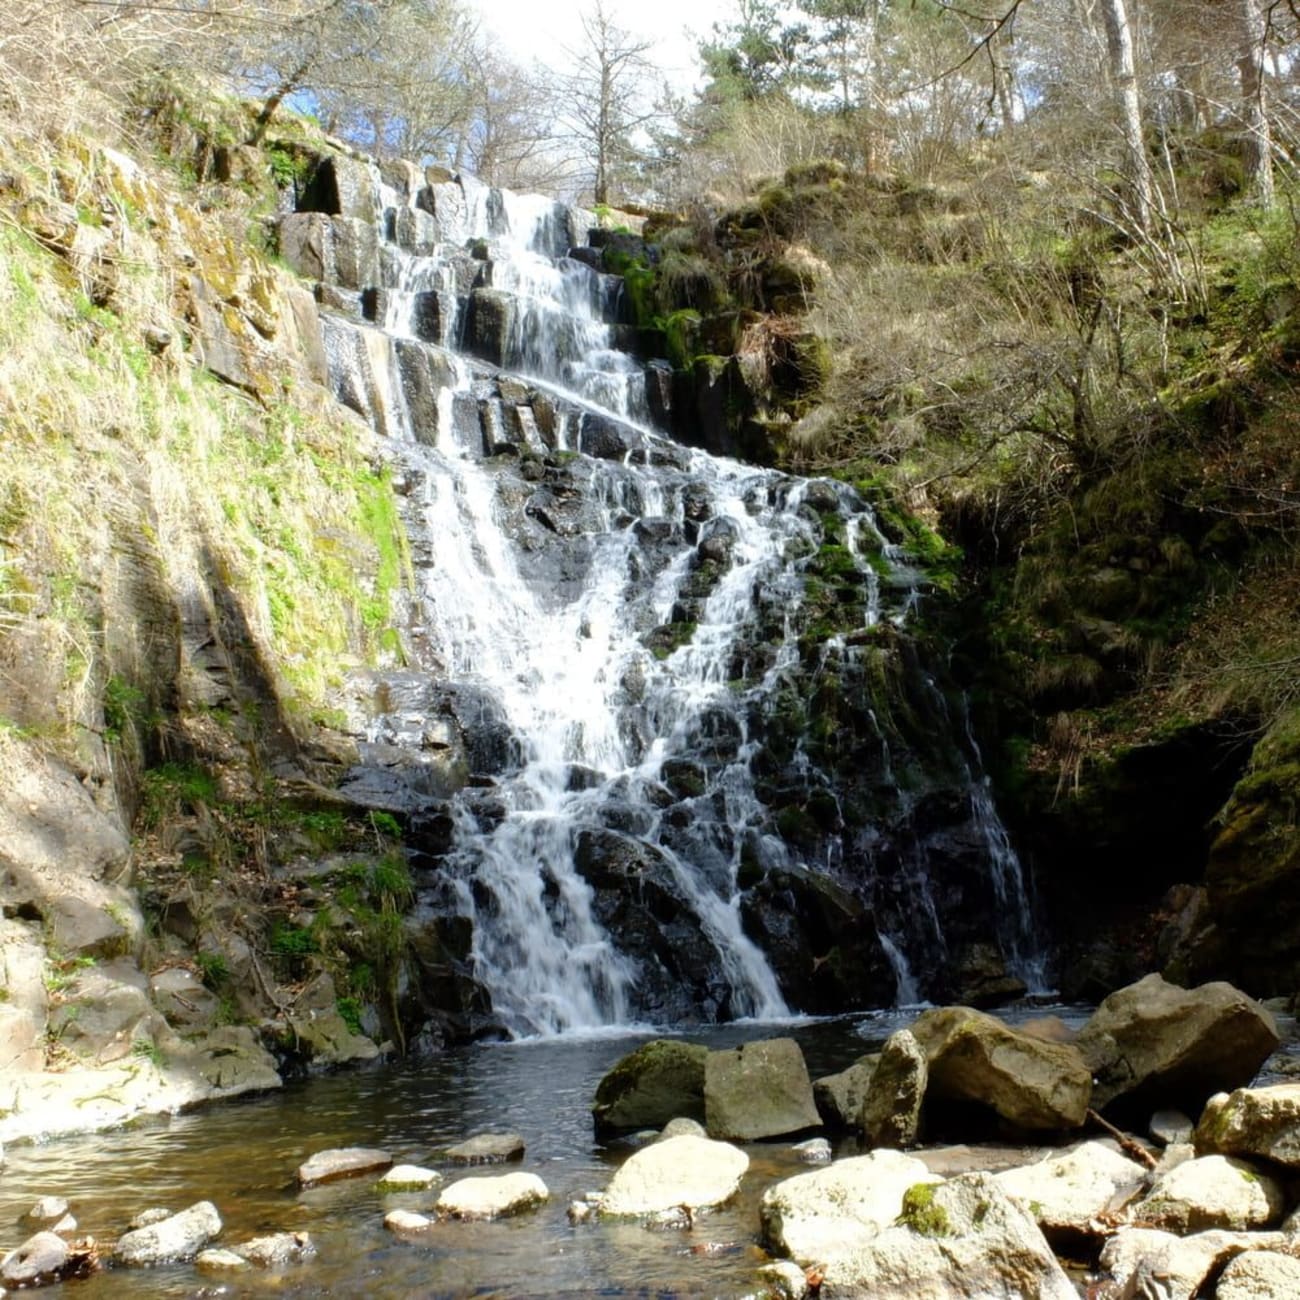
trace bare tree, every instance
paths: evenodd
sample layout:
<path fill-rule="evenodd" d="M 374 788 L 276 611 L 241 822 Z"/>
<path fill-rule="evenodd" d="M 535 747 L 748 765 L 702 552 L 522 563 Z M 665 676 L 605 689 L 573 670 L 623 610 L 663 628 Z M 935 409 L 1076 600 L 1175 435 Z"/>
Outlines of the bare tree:
<path fill-rule="evenodd" d="M 593 201 L 597 204 L 608 204 L 620 166 L 635 152 L 631 136 L 656 116 L 656 109 L 645 102 L 651 68 L 645 56 L 653 42 L 634 36 L 614 23 L 602 0 L 597 0 L 581 19 L 584 44 L 571 53 L 575 69 L 564 81 L 567 103 L 560 120 L 575 134 L 591 168 Z"/>

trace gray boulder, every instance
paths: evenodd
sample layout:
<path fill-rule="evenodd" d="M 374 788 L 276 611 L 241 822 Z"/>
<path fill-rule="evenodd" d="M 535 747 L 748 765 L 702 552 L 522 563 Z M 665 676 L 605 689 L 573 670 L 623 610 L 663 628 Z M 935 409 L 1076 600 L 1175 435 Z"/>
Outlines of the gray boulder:
<path fill-rule="evenodd" d="M 1093 1105 L 1143 1115 L 1157 1106 L 1175 1106 L 1197 1115 L 1210 1095 L 1248 1084 L 1279 1041 L 1273 1017 L 1258 1003 L 1226 982 L 1216 982 L 1188 990 L 1169 983 L 1156 973 L 1108 996 L 1083 1028 L 1076 1043 L 1095 1076 Z"/>
<path fill-rule="evenodd" d="M 929 1069 L 927 1105 L 936 1100 L 978 1103 L 1021 1130 L 1067 1130 L 1082 1125 L 1090 1102 L 1092 1079 L 1084 1060 L 1074 1046 L 1050 1042 L 1018 1032 L 992 1016 L 969 1008 L 951 1007 L 924 1012 L 911 1027 L 913 1035 L 926 1053 Z"/>
<path fill-rule="evenodd" d="M 826 1126 L 848 1130 L 857 1128 L 861 1121 L 862 1107 L 872 1075 L 879 1058 L 879 1052 L 860 1057 L 846 1070 L 820 1078 L 814 1082 L 814 1100 Z"/>
<path fill-rule="evenodd" d="M 1240 1088 L 1228 1095 L 1215 1095 L 1207 1104 L 1196 1127 L 1193 1139 L 1198 1152 L 1260 1157 L 1291 1168 L 1300 1168 L 1300 1084 L 1291 1083 L 1259 1088 Z"/>
<path fill-rule="evenodd" d="M 920 1131 L 921 1114 L 928 1078 L 928 1066 L 925 1054 L 910 1031 L 904 1029 L 896 1032 L 887 1040 L 869 1082 L 861 1113 L 862 1132 L 869 1146 L 900 1149 L 916 1145 Z"/>
<path fill-rule="evenodd" d="M 1152 1228 L 1123 1228 L 1107 1241 L 1100 1254 L 1099 1270 L 1109 1281 L 1102 1294 L 1106 1300 L 1191 1300 L 1200 1293 L 1207 1277 L 1242 1252 L 1284 1245 L 1285 1239 L 1280 1233 L 1242 1233 L 1211 1231 L 1184 1237 Z"/>
<path fill-rule="evenodd" d="M 655 1040 L 644 1044 L 618 1062 L 600 1081 L 592 1109 L 593 1119 L 598 1132 L 661 1126 L 676 1118 L 704 1119 L 705 1063 L 709 1050 L 702 1046 L 671 1040 Z"/>
<path fill-rule="evenodd" d="M 262 1268 L 276 1268 L 308 1259 L 316 1254 L 316 1248 L 308 1233 L 299 1231 L 275 1233 L 251 1239 L 235 1249 L 236 1253 L 250 1263 Z"/>
<path fill-rule="evenodd" d="M 866 1237 L 826 1262 L 823 1284 L 824 1294 L 873 1300 L 938 1300 L 949 1297 L 1000 1297 L 1033 1300 L 1077 1300 L 1077 1292 L 1032 1219 L 1000 1190 L 990 1174 L 970 1173 L 937 1185 L 921 1185 L 906 1193 L 897 1222 L 876 1235 Z"/>
<path fill-rule="evenodd" d="M 727 1143 L 686 1135 L 658 1141 L 632 1154 L 616 1173 L 598 1203 L 598 1214 L 609 1217 L 644 1217 L 680 1209 L 692 1211 L 722 1204 L 733 1197 L 750 1163 L 745 1153 Z"/>
<path fill-rule="evenodd" d="M 735 1049 L 709 1052 L 705 1061 L 704 1097 L 706 1130 L 715 1138 L 746 1141 L 786 1135 L 819 1126 L 820 1122 L 802 1052 L 793 1038 L 754 1041 Z"/>
<path fill-rule="evenodd" d="M 444 1156 L 455 1164 L 468 1165 L 498 1164 L 521 1160 L 526 1152 L 523 1138 L 516 1134 L 481 1134 L 446 1149 Z"/>
<path fill-rule="evenodd" d="M 204 1201 L 152 1224 L 128 1232 L 119 1239 L 114 1254 L 115 1261 L 122 1264 L 140 1266 L 191 1259 L 222 1230 L 222 1221 L 214 1205 Z"/>

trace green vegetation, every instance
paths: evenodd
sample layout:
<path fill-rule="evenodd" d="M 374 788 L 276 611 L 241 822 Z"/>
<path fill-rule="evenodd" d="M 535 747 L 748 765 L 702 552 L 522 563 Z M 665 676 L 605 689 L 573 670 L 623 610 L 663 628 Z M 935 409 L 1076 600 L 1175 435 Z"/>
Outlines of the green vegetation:
<path fill-rule="evenodd" d="M 896 1222 L 901 1226 L 906 1226 L 919 1235 L 930 1237 L 941 1237 L 952 1235 L 947 1211 L 941 1206 L 934 1203 L 936 1184 L 920 1183 L 912 1186 L 904 1193 L 901 1210 Z"/>

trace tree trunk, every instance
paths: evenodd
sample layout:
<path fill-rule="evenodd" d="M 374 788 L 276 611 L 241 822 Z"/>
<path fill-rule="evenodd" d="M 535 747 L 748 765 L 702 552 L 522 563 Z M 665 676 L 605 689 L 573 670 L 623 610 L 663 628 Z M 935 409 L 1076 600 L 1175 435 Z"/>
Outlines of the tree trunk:
<path fill-rule="evenodd" d="M 1134 223 L 1142 232 L 1150 229 L 1154 208 L 1154 181 L 1144 142 L 1141 98 L 1136 72 L 1133 39 L 1126 0 L 1101 0 L 1105 24 L 1111 76 L 1117 100 L 1124 151 L 1124 169 L 1128 192 L 1124 202 Z"/>
<path fill-rule="evenodd" d="M 1241 114 L 1244 136 L 1245 189 L 1249 197 L 1262 206 L 1270 206 L 1274 198 L 1271 133 L 1267 112 L 1265 84 L 1263 73 L 1265 52 L 1265 25 L 1256 0 L 1234 0 L 1239 54 L 1237 62 L 1241 85 Z"/>

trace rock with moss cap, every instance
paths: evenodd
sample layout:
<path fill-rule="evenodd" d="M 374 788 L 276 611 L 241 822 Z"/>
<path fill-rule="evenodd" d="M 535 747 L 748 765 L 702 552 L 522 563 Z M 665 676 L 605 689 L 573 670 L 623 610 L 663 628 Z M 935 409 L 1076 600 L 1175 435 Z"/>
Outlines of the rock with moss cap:
<path fill-rule="evenodd" d="M 600 1081 L 592 1109 L 593 1121 L 598 1132 L 620 1131 L 663 1126 L 678 1116 L 703 1121 L 705 1062 L 708 1052 L 705 1047 L 676 1040 L 659 1039 L 643 1044 L 616 1064 Z"/>

